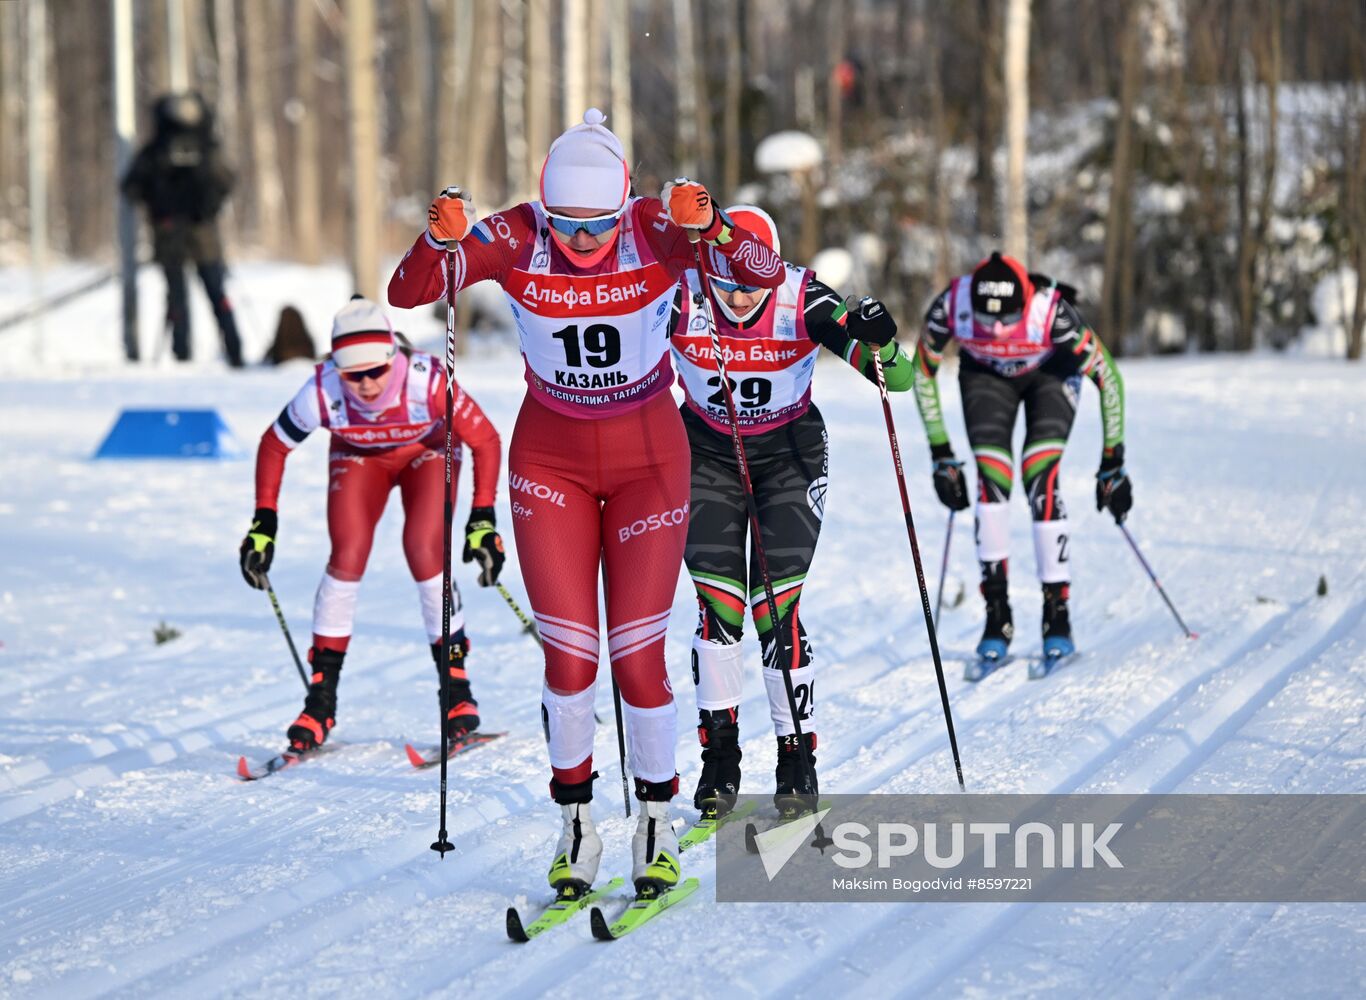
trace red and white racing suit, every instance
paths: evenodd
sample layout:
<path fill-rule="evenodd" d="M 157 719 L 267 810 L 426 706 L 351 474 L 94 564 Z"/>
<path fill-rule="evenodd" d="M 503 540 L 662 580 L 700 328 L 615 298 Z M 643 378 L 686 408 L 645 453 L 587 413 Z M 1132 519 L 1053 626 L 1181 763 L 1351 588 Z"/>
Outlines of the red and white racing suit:
<path fill-rule="evenodd" d="M 261 437 L 256 466 L 256 505 L 276 509 L 287 456 L 319 426 L 331 432 L 327 517 L 332 551 L 315 598 L 313 626 L 315 648 L 346 651 L 351 636 L 359 588 L 372 546 L 374 531 L 394 486 L 399 488 L 405 515 L 403 547 L 419 592 L 424 624 L 430 644 L 441 640 L 442 609 L 444 472 L 446 383 L 442 364 L 429 354 L 398 352 L 385 394 L 370 408 L 353 395 L 330 360 L 317 366 L 314 374 Z M 461 442 L 471 447 L 474 458 L 474 507 L 494 505 L 501 460 L 500 437 L 476 402 L 457 383 L 455 387 L 452 491 L 458 482 Z M 452 582 L 452 634 L 464 626 L 458 589 Z"/>
<path fill-rule="evenodd" d="M 528 388 L 509 450 L 509 482 L 518 552 L 530 599 L 545 645 L 544 707 L 555 796 L 559 787 L 589 782 L 593 772 L 594 694 L 599 656 L 598 577 L 601 565 L 606 599 L 608 654 L 623 697 L 630 762 L 640 797 L 667 798 L 676 790 L 674 701 L 664 659 L 664 640 L 688 528 L 690 449 L 672 396 L 669 351 L 671 307 L 678 279 L 695 258 L 685 231 L 669 220 L 658 198 L 633 198 L 626 205 L 613 250 L 594 266 L 579 268 L 554 239 L 540 203 L 524 203 L 480 221 L 454 252 L 456 289 L 487 279 L 503 287 L 518 329 Z M 410 308 L 446 295 L 445 249 L 422 234 L 405 257 L 389 283 L 389 301 Z M 783 281 L 780 258 L 746 231 L 736 227 L 719 251 L 746 282 L 769 287 Z"/>

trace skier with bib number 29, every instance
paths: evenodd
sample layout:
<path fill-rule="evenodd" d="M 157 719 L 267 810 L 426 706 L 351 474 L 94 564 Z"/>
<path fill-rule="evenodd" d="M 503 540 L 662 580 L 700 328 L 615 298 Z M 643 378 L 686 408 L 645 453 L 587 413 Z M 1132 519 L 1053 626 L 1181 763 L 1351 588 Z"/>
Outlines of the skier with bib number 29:
<path fill-rule="evenodd" d="M 681 411 L 692 451 L 691 515 L 685 559 L 698 596 L 699 619 L 692 649 L 703 769 L 693 800 L 705 820 L 717 819 L 733 808 L 741 777 L 738 719 L 743 677 L 741 637 L 747 607 L 753 617 L 762 648 L 763 674 L 777 745 L 775 803 L 783 816 L 815 805 L 815 664 L 805 628 L 799 618 L 800 596 L 822 527 L 828 471 L 827 434 L 822 416 L 811 398 L 811 384 L 820 347 L 830 350 L 876 384 L 872 352 L 880 352 L 889 391 L 905 391 L 912 385 L 912 361 L 895 342 L 896 324 L 880 303 L 868 298 L 850 308 L 810 270 L 787 262 L 778 288 L 757 287 L 733 273 L 724 257 L 708 254 L 710 303 L 732 388 L 779 617 L 775 626 L 762 582 L 741 479 L 708 329 L 708 308 L 696 270 L 688 271 L 686 293 L 679 296 L 672 347 L 686 398 Z M 771 216 L 753 205 L 727 207 L 727 214 L 779 253 L 779 236 Z M 783 664 L 788 666 L 805 747 L 799 747 L 782 674 Z"/>
<path fill-rule="evenodd" d="M 1103 446 L 1096 488 L 1097 510 L 1108 509 L 1121 524 L 1132 505 L 1132 487 L 1124 467 L 1124 390 L 1119 371 L 1105 346 L 1074 308 L 1074 290 L 1045 276 L 1030 273 L 1015 259 L 994 252 L 970 274 L 957 278 L 931 303 L 916 354 L 916 396 L 934 459 L 934 485 L 941 502 L 955 511 L 970 505 L 961 463 L 956 461 L 943 420 L 935 379 L 947 344 L 956 338 L 960 346 L 959 379 L 967 431 L 977 464 L 976 540 L 987 619 L 977 653 L 982 660 L 994 664 L 1004 659 L 1015 630 L 1008 597 L 1009 501 L 1013 483 L 1012 433 L 1021 404 L 1025 412 L 1025 437 L 1021 470 L 1032 516 L 1037 571 L 1043 588 L 1042 632 L 1044 661 L 1068 656 L 1074 651 L 1068 607 L 1070 576 L 1066 511 L 1058 485 L 1060 464 L 1076 411 L 1082 377 L 1090 378 L 1100 392 Z"/>
<path fill-rule="evenodd" d="M 643 896 L 675 886 L 680 873 L 677 840 L 669 824 L 669 803 L 676 791 L 676 709 L 664 659 L 664 640 L 687 532 L 690 451 L 670 391 L 669 310 L 678 280 L 695 257 L 689 230 L 730 262 L 741 280 L 769 288 L 782 282 L 782 265 L 774 252 L 713 206 L 704 186 L 681 178 L 665 186 L 661 199 L 633 196 L 624 151 L 597 109 L 552 143 L 541 173 L 539 198 L 474 222 L 470 203 L 440 196 L 431 205 L 429 230 L 418 237 L 389 282 L 390 302 L 408 308 L 446 295 L 446 245 L 454 244 L 456 290 L 489 279 L 503 287 L 518 329 L 528 388 L 509 449 L 509 483 L 514 504 L 514 527 L 527 590 L 544 643 L 545 675 L 542 704 L 549 745 L 552 797 L 562 810 L 563 830 L 547 877 L 559 896 L 578 896 L 595 880 L 603 847 L 589 811 L 593 790 L 594 695 L 599 657 L 598 580 L 604 575 L 609 660 L 622 697 L 629 759 L 642 807 L 632 845 L 632 877 Z"/>

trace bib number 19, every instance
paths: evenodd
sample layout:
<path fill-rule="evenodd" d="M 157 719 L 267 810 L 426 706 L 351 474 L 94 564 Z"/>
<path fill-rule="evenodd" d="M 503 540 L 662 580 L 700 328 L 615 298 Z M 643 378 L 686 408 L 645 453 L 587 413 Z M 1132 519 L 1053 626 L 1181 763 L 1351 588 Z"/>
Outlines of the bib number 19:
<path fill-rule="evenodd" d="M 566 367 L 582 368 L 586 365 L 600 369 L 611 368 L 621 361 L 621 340 L 619 331 L 610 325 L 594 324 L 587 326 L 582 332 L 581 339 L 578 324 L 572 324 L 550 335 L 555 339 L 561 341 L 564 348 Z"/>

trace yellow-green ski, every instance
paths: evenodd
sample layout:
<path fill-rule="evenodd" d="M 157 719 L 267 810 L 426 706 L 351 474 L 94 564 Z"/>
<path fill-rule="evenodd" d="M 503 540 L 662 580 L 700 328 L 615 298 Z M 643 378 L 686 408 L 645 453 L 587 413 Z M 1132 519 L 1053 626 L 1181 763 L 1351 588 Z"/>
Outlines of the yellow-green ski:
<path fill-rule="evenodd" d="M 593 936 L 599 940 L 614 940 L 637 929 L 658 914 L 689 896 L 699 888 L 699 881 L 696 877 L 686 879 L 674 887 L 654 895 L 643 897 L 639 896 L 631 902 L 618 919 L 609 926 L 603 911 L 597 905 L 592 908 L 590 916 Z"/>
<path fill-rule="evenodd" d="M 756 806 L 755 802 L 746 802 L 720 817 L 708 816 L 705 811 L 702 817 L 678 839 L 680 854 L 710 839 L 719 827 L 737 819 L 743 818 L 753 811 Z"/>
<path fill-rule="evenodd" d="M 567 888 L 530 924 L 524 927 L 520 916 L 515 907 L 509 907 L 506 916 L 507 935 L 512 940 L 523 944 L 532 938 L 566 922 L 574 915 L 593 903 L 618 890 L 624 885 L 624 879 L 618 876 L 597 889 L 578 895 L 566 895 Z"/>

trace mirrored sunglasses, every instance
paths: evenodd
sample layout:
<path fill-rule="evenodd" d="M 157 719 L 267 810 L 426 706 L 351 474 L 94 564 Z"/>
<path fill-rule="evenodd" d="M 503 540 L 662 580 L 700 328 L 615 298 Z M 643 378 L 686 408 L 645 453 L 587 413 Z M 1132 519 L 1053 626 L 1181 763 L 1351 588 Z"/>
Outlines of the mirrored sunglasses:
<path fill-rule="evenodd" d="M 599 236 L 611 230 L 620 222 L 621 211 L 606 215 L 588 218 L 574 218 L 547 213 L 547 218 L 553 228 L 564 237 L 571 238 L 581 229 L 591 236 Z"/>
<path fill-rule="evenodd" d="M 752 286 L 713 277 L 710 282 L 712 287 L 719 291 L 730 293 L 752 293 L 760 290 L 759 286 Z"/>
<path fill-rule="evenodd" d="M 997 322 L 1006 327 L 1010 327 L 1019 323 L 1023 318 L 1024 312 L 1020 310 L 1009 313 L 996 313 L 974 312 L 974 319 L 977 324 L 987 329 L 993 328 Z"/>
<path fill-rule="evenodd" d="M 340 373 L 345 380 L 354 383 L 359 383 L 367 379 L 379 379 L 391 369 L 391 363 L 386 363 L 376 367 L 360 371 L 349 371 Z"/>

